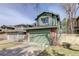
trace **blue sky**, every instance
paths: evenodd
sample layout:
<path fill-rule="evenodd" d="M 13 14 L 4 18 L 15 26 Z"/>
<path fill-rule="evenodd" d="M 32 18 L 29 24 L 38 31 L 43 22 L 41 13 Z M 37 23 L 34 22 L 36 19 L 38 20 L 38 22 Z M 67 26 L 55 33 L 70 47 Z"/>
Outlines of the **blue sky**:
<path fill-rule="evenodd" d="M 36 4 L 32 4 L 28 3 L 29 4 L 25 3 L 27 4 L 17 3 L 15 4 L 11 3 L 13 4 L 9 3 L 11 4 L 5 3 L 7 4 L 3 3 L 5 4 L 0 4 L 0 25 L 10 25 L 23 24 L 30 24 L 34 23 L 34 19 L 36 18 L 38 13 L 37 12 L 35 8 L 34 9 L 35 5 Z M 57 4 L 53 3 L 55 4 L 39 4 L 39 11 L 38 9 L 39 13 L 45 11 L 53 12 L 60 15 L 61 20 L 65 17 L 65 13 L 63 9 L 60 5 L 61 4 Z M 78 12 L 79 12 L 79 11 L 78 10 Z M 78 16 L 78 13 L 77 14 Z"/>

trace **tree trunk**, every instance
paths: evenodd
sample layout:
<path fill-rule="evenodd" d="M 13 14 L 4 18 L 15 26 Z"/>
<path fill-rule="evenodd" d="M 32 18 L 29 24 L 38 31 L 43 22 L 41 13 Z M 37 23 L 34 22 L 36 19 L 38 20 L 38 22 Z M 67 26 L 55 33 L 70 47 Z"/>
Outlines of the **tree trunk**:
<path fill-rule="evenodd" d="M 73 22 L 72 24 L 73 19 L 70 20 L 70 18 L 67 23 L 67 33 L 73 34 L 71 33 L 73 33 Z"/>
<path fill-rule="evenodd" d="M 67 24 L 67 32 L 71 34 L 72 32 L 73 34 L 73 14 L 74 13 L 70 12 L 69 13 Z"/>

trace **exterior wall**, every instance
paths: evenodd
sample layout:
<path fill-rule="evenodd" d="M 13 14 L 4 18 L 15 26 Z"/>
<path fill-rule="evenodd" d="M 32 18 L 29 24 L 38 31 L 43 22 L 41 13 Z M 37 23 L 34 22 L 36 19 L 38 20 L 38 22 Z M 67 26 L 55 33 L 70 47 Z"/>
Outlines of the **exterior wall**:
<path fill-rule="evenodd" d="M 25 35 L 26 34 L 20 33 L 7 33 L 7 39 L 10 40 L 19 40 L 24 39 Z"/>
<path fill-rule="evenodd" d="M 7 36 L 4 32 L 3 34 L 0 34 L 0 40 L 7 40 Z"/>
<path fill-rule="evenodd" d="M 27 40 L 27 34 L 21 33 L 16 33 L 18 32 L 14 33 L 13 32 L 9 33 L 4 33 L 0 34 L 0 40 L 13 40 L 13 41 L 22 39 L 23 40 Z"/>
<path fill-rule="evenodd" d="M 52 20 L 52 16 L 50 16 L 49 22 L 49 26 L 50 26 L 54 25 L 52 23 L 53 18 Z"/>
<path fill-rule="evenodd" d="M 57 25 L 57 20 L 56 16 L 53 16 L 51 21 L 52 23 L 52 25 Z"/>

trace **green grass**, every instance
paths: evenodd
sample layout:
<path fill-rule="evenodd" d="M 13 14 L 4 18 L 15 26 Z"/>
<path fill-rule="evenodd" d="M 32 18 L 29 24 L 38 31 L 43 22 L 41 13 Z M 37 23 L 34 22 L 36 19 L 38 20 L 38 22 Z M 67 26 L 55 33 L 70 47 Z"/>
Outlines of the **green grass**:
<path fill-rule="evenodd" d="M 78 48 L 76 47 L 75 49 L 71 48 L 73 49 L 68 49 L 61 47 L 51 46 L 47 48 L 45 50 L 39 54 L 40 55 L 44 56 L 42 55 L 47 56 L 79 56 L 79 48 L 78 50 L 79 46 Z"/>

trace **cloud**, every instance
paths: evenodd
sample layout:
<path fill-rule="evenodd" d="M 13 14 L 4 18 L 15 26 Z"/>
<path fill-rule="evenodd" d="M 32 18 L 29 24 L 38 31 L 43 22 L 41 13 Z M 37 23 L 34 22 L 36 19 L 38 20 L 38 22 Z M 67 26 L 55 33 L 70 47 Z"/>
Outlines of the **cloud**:
<path fill-rule="evenodd" d="M 62 19 L 66 17 L 66 15 L 64 11 L 61 7 L 62 6 L 57 5 L 56 7 L 56 5 L 53 7 L 49 7 L 49 11 L 57 14 L 60 16 L 61 20 L 64 20 Z"/>
<path fill-rule="evenodd" d="M 26 24 L 32 24 L 33 22 L 33 20 L 32 20 L 28 17 L 15 10 L 10 8 L 5 8 L 7 7 L 3 8 L 5 7 L 0 7 L 0 25 L 7 24 L 7 25 L 11 24 L 9 25 L 19 24 L 23 24 L 21 23 Z"/>

